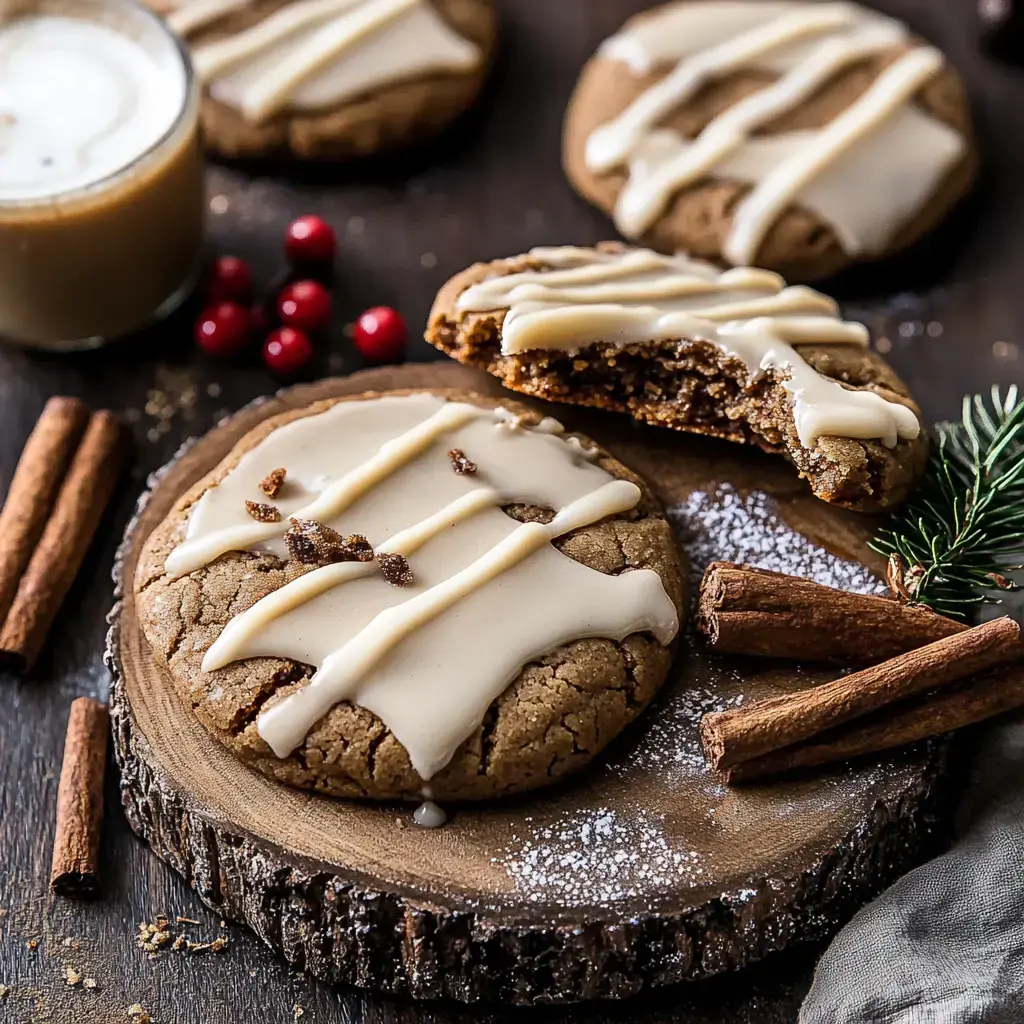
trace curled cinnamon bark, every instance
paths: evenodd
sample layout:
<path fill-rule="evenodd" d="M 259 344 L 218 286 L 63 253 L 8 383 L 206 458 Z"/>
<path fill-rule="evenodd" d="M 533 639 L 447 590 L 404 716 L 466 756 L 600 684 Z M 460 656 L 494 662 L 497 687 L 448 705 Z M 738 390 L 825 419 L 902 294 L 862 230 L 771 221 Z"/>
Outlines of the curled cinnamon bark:
<path fill-rule="evenodd" d="M 26 670 L 34 664 L 51 625 L 80 567 L 125 463 L 128 438 L 119 419 L 110 411 L 100 411 L 92 415 L 63 482 L 44 530 L 19 583 L 12 605 L 0 631 L 0 661 L 18 670 Z"/>
<path fill-rule="evenodd" d="M 909 701 L 897 708 L 889 708 L 801 743 L 739 764 L 728 770 L 727 779 L 730 784 L 772 777 L 794 770 L 815 767 L 864 755 L 896 749 L 967 726 L 1024 706 L 1024 666 L 1013 664 L 987 672 L 962 684 Z"/>
<path fill-rule="evenodd" d="M 744 565 L 716 562 L 707 567 L 701 585 L 697 624 L 715 650 L 727 653 L 813 661 L 841 661 L 870 665 L 965 630 L 969 627 L 921 606 L 904 604 L 888 598 L 841 591 L 801 578 Z"/>
<path fill-rule="evenodd" d="M 54 397 L 48 401 L 22 452 L 0 516 L 0 623 L 7 616 L 22 576 L 45 526 L 65 472 L 89 418 L 89 410 L 83 402 L 70 397 Z"/>
<path fill-rule="evenodd" d="M 58 795 L 56 827 L 50 883 L 53 890 L 61 895 L 92 896 L 99 890 L 98 864 L 103 808 L 103 786 L 109 725 L 107 706 L 84 696 L 71 703 Z"/>
<path fill-rule="evenodd" d="M 862 670 L 815 687 L 722 712 L 704 715 L 699 732 L 709 761 L 716 768 L 725 770 L 792 746 L 871 713 L 1022 657 L 1019 628 L 1011 618 L 1004 617 L 956 634 Z"/>

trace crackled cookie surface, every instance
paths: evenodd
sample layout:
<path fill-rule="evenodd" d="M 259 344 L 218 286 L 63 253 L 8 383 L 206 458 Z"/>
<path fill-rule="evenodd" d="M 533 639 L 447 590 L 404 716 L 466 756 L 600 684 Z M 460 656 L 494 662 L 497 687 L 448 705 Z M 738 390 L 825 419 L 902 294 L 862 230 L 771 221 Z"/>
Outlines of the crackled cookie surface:
<path fill-rule="evenodd" d="M 189 492 L 147 542 L 135 580 L 140 618 L 147 638 L 202 723 L 245 762 L 284 782 L 340 795 L 386 798 L 478 799 L 536 788 L 584 765 L 644 708 L 666 676 L 683 603 L 679 556 L 669 527 L 643 483 L 586 438 L 565 435 L 557 421 L 464 393 L 398 392 L 325 402 L 271 419 L 249 434 L 221 465 Z"/>
<path fill-rule="evenodd" d="M 654 424 L 751 443 L 788 457 L 824 501 L 873 512 L 903 500 L 923 469 L 928 448 L 917 410 L 904 384 L 869 346 L 866 327 L 840 319 L 835 301 L 805 286 L 789 286 L 775 273 L 751 268 L 721 271 L 702 261 L 610 244 L 594 248 L 556 247 L 469 268 L 451 279 L 437 295 L 427 329 L 427 340 L 460 361 L 488 370 L 512 390 L 556 401 L 622 411 Z"/>
<path fill-rule="evenodd" d="M 605 42 L 583 72 L 566 116 L 563 159 L 569 178 L 580 193 L 608 212 L 623 235 L 667 252 L 681 251 L 739 266 L 756 265 L 777 270 L 793 280 L 811 280 L 831 274 L 853 262 L 882 256 L 906 247 L 927 232 L 969 188 L 976 168 L 968 109 L 960 79 L 938 51 L 912 36 L 904 24 L 856 3 L 795 0 L 677 0 L 638 15 Z"/>
<path fill-rule="evenodd" d="M 473 102 L 483 82 L 494 46 L 497 20 L 490 0 L 150 0 L 189 45 L 196 73 L 204 83 L 203 127 L 210 147 L 229 157 L 293 156 L 310 159 L 337 159 L 367 155 L 432 136 Z"/>

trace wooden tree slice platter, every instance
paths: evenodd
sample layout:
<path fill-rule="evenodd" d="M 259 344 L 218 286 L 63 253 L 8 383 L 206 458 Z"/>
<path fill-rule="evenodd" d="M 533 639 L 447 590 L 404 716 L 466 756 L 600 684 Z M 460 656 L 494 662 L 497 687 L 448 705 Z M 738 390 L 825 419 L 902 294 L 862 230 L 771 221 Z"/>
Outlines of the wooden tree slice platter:
<path fill-rule="evenodd" d="M 489 378 L 451 363 L 381 369 L 295 388 L 245 409 L 190 446 L 152 480 L 118 557 L 119 597 L 109 638 L 114 736 L 124 806 L 132 828 L 220 914 L 247 924 L 294 966 L 324 979 L 427 998 L 533 1003 L 627 996 L 646 988 L 731 970 L 802 940 L 820 939 L 919 858 L 931 834 L 943 751 L 937 744 L 808 777 L 750 788 L 728 789 L 705 766 L 695 731 L 701 712 L 811 684 L 821 673 L 707 654 L 692 636 L 683 637 L 673 676 L 652 708 L 590 769 L 558 788 L 497 805 L 456 809 L 446 827 L 431 831 L 413 825 L 409 807 L 340 801 L 280 786 L 236 762 L 192 717 L 148 649 L 137 623 L 130 585 L 141 544 L 183 491 L 212 468 L 244 433 L 267 416 L 329 396 L 400 387 L 437 386 L 498 390 Z M 571 428 L 584 430 L 651 481 L 670 510 L 692 559 L 743 558 L 852 586 L 872 586 L 866 539 L 871 522 L 817 502 L 785 463 L 726 444 L 633 425 L 622 418 L 562 408 L 553 411 Z"/>

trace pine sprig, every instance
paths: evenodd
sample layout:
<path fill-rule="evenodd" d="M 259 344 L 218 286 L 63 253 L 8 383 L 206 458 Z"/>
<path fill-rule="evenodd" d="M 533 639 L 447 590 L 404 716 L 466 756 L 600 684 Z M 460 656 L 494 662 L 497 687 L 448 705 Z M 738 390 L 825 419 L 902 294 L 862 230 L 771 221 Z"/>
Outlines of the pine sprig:
<path fill-rule="evenodd" d="M 1004 400 L 998 387 L 993 387 L 989 403 L 980 395 L 964 397 L 961 423 L 939 423 L 926 475 L 919 489 L 874 540 L 871 547 L 890 558 L 890 585 L 906 600 L 922 603 L 947 616 L 966 619 L 974 606 L 998 602 L 1000 592 L 1018 589 L 1009 574 L 1021 568 L 1018 563 L 1024 556 L 1024 401 L 1018 402 L 1017 386 L 1010 386 Z"/>

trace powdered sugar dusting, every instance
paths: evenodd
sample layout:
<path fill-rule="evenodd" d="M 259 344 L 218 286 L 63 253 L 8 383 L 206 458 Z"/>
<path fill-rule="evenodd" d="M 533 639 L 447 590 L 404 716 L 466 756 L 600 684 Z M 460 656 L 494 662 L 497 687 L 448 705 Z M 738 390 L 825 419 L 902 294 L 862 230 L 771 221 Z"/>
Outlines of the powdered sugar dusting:
<path fill-rule="evenodd" d="M 613 745 L 603 764 L 593 766 L 584 784 L 602 790 L 601 807 L 571 809 L 539 803 L 535 812 L 525 819 L 498 859 L 519 894 L 532 902 L 562 907 L 605 906 L 711 884 L 716 874 L 715 851 L 744 837 L 732 834 L 736 815 L 719 811 L 745 797 L 727 789 L 719 775 L 708 768 L 697 731 L 703 714 L 742 705 L 748 688 L 763 697 L 773 686 L 760 675 L 779 671 L 769 662 L 714 655 L 691 632 L 682 638 L 676 664 L 685 666 L 675 680 L 670 680 L 647 715 Z M 705 565 L 714 560 L 741 562 L 809 578 L 833 587 L 867 593 L 884 591 L 884 586 L 872 573 L 815 545 L 780 520 L 774 500 L 762 491 L 742 496 L 734 487 L 723 485 L 710 492 L 696 492 L 668 514 L 692 563 L 691 600 L 695 599 Z M 827 822 L 841 816 L 853 791 L 877 784 L 877 773 L 862 768 L 814 782 L 786 800 L 755 802 L 763 816 L 763 839 L 767 844 L 786 842 L 785 819 L 794 814 L 817 813 Z M 666 809 L 674 805 L 670 794 L 681 786 L 700 793 L 699 803 L 686 814 L 690 824 L 703 820 L 699 840 L 685 824 L 651 809 L 651 794 L 664 787 Z M 639 776 L 643 775 L 644 807 L 634 797 Z M 794 665 L 783 669 L 788 677 L 814 671 Z M 757 891 L 749 888 L 729 898 L 752 899 Z"/>
<path fill-rule="evenodd" d="M 564 811 L 554 823 L 540 824 L 526 836 L 513 838 L 520 846 L 518 855 L 504 863 L 517 888 L 532 902 L 554 900 L 565 906 L 597 906 L 643 896 L 655 890 L 677 889 L 682 885 L 697 885 L 704 879 L 697 852 L 675 849 L 666 834 L 663 816 L 638 809 L 626 815 L 610 808 Z"/>
<path fill-rule="evenodd" d="M 812 543 L 779 520 L 772 499 L 761 491 L 742 496 L 730 485 L 722 484 L 713 492 L 693 492 L 684 504 L 669 510 L 668 515 L 680 536 L 691 562 L 691 570 L 697 583 L 709 562 L 717 560 L 749 564 L 753 566 L 808 578 L 827 586 L 858 593 L 885 593 L 885 584 L 864 566 L 843 559 Z"/>

